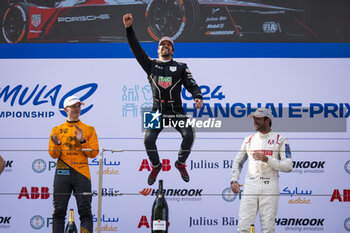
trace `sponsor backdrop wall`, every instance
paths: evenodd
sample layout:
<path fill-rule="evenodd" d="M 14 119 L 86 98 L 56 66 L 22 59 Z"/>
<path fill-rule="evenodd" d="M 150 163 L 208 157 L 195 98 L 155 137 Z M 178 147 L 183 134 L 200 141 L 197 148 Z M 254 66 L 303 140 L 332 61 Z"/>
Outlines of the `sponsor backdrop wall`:
<path fill-rule="evenodd" d="M 231 53 L 235 45 L 227 45 L 228 55 L 221 44 L 216 44 L 220 55 L 197 52 L 212 50 L 214 45 L 196 45 L 198 49 L 189 55 L 184 52 L 187 45 L 176 46 L 178 60 L 186 62 L 203 91 L 205 105 L 202 111 L 194 112 L 189 93 L 183 92 L 184 105 L 188 113 L 211 120 L 208 124 L 211 128 L 198 127 L 195 143 L 187 164 L 192 181 L 184 183 L 174 166 L 181 140 L 180 135 L 173 131 L 163 132 L 157 141 L 164 167 L 158 178 L 163 179 L 170 212 L 170 223 L 169 232 L 235 232 L 237 228 L 240 197 L 229 191 L 230 170 L 234 157 L 244 138 L 254 132 L 252 120 L 244 120 L 250 112 L 259 106 L 266 106 L 274 111 L 273 129 L 290 139 L 294 169 L 291 173 L 280 173 L 280 186 L 281 194 L 275 232 L 350 232 L 349 195 L 350 190 L 349 121 L 350 107 L 348 85 L 348 76 L 350 64 L 348 45 L 342 45 L 340 52 L 347 51 L 345 56 L 334 56 L 331 43 L 325 56 L 323 50 L 312 51 L 313 45 L 300 44 L 286 56 L 282 52 L 274 58 L 262 52 L 270 45 L 262 46 L 256 51 Z M 84 102 L 81 121 L 95 126 L 101 147 L 105 149 L 123 149 L 122 153 L 104 152 L 102 216 L 102 232 L 150 232 L 151 209 L 158 183 L 147 186 L 147 177 L 150 171 L 150 164 L 144 149 L 143 141 L 141 108 L 150 106 L 152 101 L 151 90 L 143 71 L 129 52 L 126 44 L 122 44 L 122 53 L 108 59 L 99 53 L 99 45 L 93 45 L 94 56 L 85 55 L 83 49 L 71 59 L 61 59 L 62 51 L 53 55 L 42 49 L 38 58 L 31 45 L 23 46 L 31 50 L 14 55 L 14 51 L 22 51 L 20 46 L 2 47 L 9 57 L 13 56 L 18 58 L 0 60 L 0 153 L 7 162 L 6 169 L 0 177 L 0 231 L 6 233 L 31 232 L 50 232 L 52 223 L 52 187 L 56 163 L 47 152 L 49 136 L 51 128 L 64 122 L 65 118 L 61 110 L 64 98 L 74 94 L 80 96 Z M 94 222 L 97 218 L 98 159 L 89 159 L 94 194 L 93 205 Z M 71 198 L 69 208 L 76 209 L 75 199 Z M 150 54 L 157 47 L 146 45 Z M 245 173 L 245 168 L 240 178 L 243 184 Z M 276 45 L 275 49 L 281 49 L 285 45 Z M 78 214 L 76 210 L 75 217 L 79 225 Z M 256 232 L 260 232 L 258 219 Z M 101 50 L 108 51 L 106 44 Z M 249 43 L 240 46 L 249 48 Z M 299 52 L 300 56 L 290 55 Z"/>

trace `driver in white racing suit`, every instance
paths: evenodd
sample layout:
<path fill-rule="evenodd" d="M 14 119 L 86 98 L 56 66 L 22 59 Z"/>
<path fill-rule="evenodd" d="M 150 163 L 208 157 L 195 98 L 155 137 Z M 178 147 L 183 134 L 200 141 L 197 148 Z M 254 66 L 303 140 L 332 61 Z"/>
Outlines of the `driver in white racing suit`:
<path fill-rule="evenodd" d="M 271 123 L 272 113 L 267 109 L 263 108 L 259 108 L 254 112 L 248 116 L 254 119 L 254 128 L 259 132 L 245 138 L 240 150 L 236 156 L 232 167 L 231 176 L 231 188 L 234 193 L 239 194 L 241 185 L 238 182 L 244 162 L 248 159 L 248 168 L 245 181 L 245 184 L 240 205 L 239 216 L 238 232 L 243 233 L 249 233 L 251 224 L 254 224 L 258 210 L 260 215 L 261 231 L 264 233 L 275 233 L 275 218 L 278 210 L 279 190 L 279 176 L 278 171 L 287 172 L 291 172 L 293 167 L 290 148 L 288 143 L 288 139 L 276 133 L 271 131 Z"/>

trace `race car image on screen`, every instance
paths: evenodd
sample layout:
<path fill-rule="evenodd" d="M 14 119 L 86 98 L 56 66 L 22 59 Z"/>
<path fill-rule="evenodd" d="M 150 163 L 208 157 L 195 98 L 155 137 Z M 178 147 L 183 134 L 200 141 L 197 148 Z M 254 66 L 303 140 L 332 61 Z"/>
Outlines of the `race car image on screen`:
<path fill-rule="evenodd" d="M 1 16 L 1 32 L 4 42 L 8 43 L 31 42 L 126 42 L 124 26 L 122 22 L 122 16 L 126 13 L 132 13 L 135 19 L 133 26 L 140 41 L 157 41 L 160 37 L 167 35 L 178 41 L 189 42 L 277 42 L 310 41 L 317 37 L 317 33 L 303 21 L 304 11 L 285 6 L 281 6 L 264 3 L 264 0 L 174 0 L 31 0 L 0 0 L 8 3 Z"/>

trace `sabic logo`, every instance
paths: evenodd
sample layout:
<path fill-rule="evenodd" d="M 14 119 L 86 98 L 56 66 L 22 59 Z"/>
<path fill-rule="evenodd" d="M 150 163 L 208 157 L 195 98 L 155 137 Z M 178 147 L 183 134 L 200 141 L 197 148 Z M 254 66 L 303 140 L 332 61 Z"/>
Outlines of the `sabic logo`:
<path fill-rule="evenodd" d="M 37 215 L 33 216 L 30 220 L 30 224 L 32 228 L 38 230 L 42 228 L 43 228 L 44 224 L 44 222 L 45 222 L 43 217 L 39 215 Z"/>
<path fill-rule="evenodd" d="M 40 159 L 37 159 L 33 161 L 32 166 L 33 171 L 37 173 L 41 173 L 45 171 L 46 169 L 46 162 L 44 160 Z"/>
<path fill-rule="evenodd" d="M 300 197 L 299 197 L 295 199 L 290 199 L 288 202 L 288 204 L 312 204 L 310 199 L 303 198 L 303 199 Z"/>
<path fill-rule="evenodd" d="M 37 187 L 31 187 L 30 189 L 31 193 L 29 193 L 26 187 L 22 187 L 20 193 L 18 197 L 18 199 L 22 199 L 20 198 L 24 197 L 28 199 L 48 199 L 50 196 L 49 192 L 49 188 L 47 187 L 41 187 L 41 191 L 39 194 L 39 188 Z"/>
<path fill-rule="evenodd" d="M 171 170 L 170 160 L 168 159 L 162 159 L 162 171 L 167 171 Z M 151 166 L 150 166 L 148 161 L 147 159 L 143 159 L 139 169 L 139 171 L 143 171 L 141 170 L 146 169 L 149 171 L 151 171 Z"/>
<path fill-rule="evenodd" d="M 342 198 L 338 189 L 334 189 L 330 202 L 334 202 L 334 200 L 338 200 L 340 202 L 350 202 L 350 189 L 344 189 L 343 192 L 343 201 Z"/>

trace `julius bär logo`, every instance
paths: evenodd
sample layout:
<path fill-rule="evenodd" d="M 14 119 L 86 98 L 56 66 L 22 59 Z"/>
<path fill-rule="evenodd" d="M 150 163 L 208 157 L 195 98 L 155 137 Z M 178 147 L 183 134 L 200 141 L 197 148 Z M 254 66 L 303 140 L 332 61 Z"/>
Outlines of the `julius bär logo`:
<path fill-rule="evenodd" d="M 160 129 L 161 127 L 161 112 L 160 114 L 158 110 L 156 112 L 152 111 L 145 111 L 143 114 L 143 128 L 146 129 Z"/>
<path fill-rule="evenodd" d="M 38 230 L 42 228 L 43 228 L 44 224 L 44 219 L 43 217 L 39 215 L 36 215 L 32 217 L 30 221 L 30 224 L 32 228 Z"/>
<path fill-rule="evenodd" d="M 32 166 L 33 171 L 37 173 L 41 173 L 45 171 L 46 167 L 46 162 L 44 160 L 40 159 L 37 159 L 33 161 Z"/>

